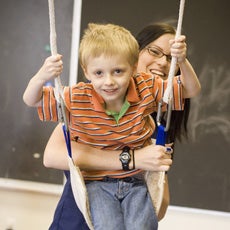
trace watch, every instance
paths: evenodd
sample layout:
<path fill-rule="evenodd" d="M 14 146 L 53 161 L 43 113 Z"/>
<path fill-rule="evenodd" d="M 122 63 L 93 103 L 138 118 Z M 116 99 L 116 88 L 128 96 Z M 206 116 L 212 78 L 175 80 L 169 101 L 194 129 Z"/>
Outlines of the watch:
<path fill-rule="evenodd" d="M 126 145 L 123 149 L 122 153 L 119 155 L 119 160 L 121 161 L 123 170 L 127 171 L 131 169 L 129 169 L 129 164 L 131 160 L 131 156 L 129 152 L 130 150 L 131 149 L 127 146 Z"/>

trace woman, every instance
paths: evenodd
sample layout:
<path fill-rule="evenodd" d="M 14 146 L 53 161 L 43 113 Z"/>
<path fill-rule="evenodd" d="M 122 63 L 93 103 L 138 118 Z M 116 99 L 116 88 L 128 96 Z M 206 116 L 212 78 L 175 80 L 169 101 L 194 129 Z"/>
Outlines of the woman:
<path fill-rule="evenodd" d="M 175 38 L 175 32 L 174 28 L 167 24 L 155 24 L 146 27 L 136 36 L 140 47 L 140 51 L 137 72 L 146 72 L 167 79 L 170 66 L 171 57 L 170 53 L 174 53 L 178 60 L 177 72 L 181 69 L 189 74 L 193 70 L 186 57 L 186 50 L 185 37 L 181 36 L 175 44 L 170 40 Z M 81 169 L 112 170 L 117 170 L 121 168 L 121 164 L 118 159 L 119 159 L 120 150 L 111 152 L 97 149 L 93 149 L 85 145 L 81 145 L 76 143 L 72 143 L 72 149 L 77 149 L 76 153 L 73 150 L 73 159 Z M 74 200 L 71 188 L 68 171 L 65 172 L 67 179 L 63 193 L 55 213 L 54 220 L 50 228 L 51 229 L 88 229 L 88 228 Z M 44 158 L 44 165 L 47 167 L 68 170 L 68 164 L 66 158 L 66 148 L 60 124 L 54 131 L 46 147 Z M 172 162 L 168 161 L 167 164 L 160 157 L 153 154 L 152 146 L 151 145 L 135 151 L 136 167 L 144 170 L 157 171 L 168 171 Z M 189 112 L 189 100 L 185 105 L 185 112 L 173 112 L 172 117 L 171 126 L 168 135 L 168 141 L 169 143 L 181 138 L 182 134 L 187 132 L 186 126 Z M 194 97 L 199 91 L 199 81 L 197 84 L 192 86 L 191 94 L 186 97 Z M 98 161 L 97 165 L 94 164 Z"/>

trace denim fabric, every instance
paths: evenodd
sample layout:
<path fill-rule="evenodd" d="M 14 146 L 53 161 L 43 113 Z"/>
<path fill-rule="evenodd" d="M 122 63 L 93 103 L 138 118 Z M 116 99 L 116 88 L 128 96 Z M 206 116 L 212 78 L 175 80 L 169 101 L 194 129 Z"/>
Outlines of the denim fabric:
<path fill-rule="evenodd" d="M 136 178 L 129 178 L 131 177 L 123 179 L 113 179 L 107 178 L 103 181 L 87 181 L 86 184 L 87 189 L 90 203 L 90 207 L 92 218 L 93 223 L 95 230 L 158 230 L 158 222 L 152 202 L 147 190 L 145 182 Z"/>

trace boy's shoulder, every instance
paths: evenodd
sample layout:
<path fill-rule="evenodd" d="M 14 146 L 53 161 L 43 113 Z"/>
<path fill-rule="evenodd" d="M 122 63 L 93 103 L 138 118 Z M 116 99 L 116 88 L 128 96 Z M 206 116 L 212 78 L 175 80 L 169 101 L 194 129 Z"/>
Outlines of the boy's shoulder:
<path fill-rule="evenodd" d="M 64 93 L 65 97 L 70 97 L 72 101 L 73 100 L 81 98 L 87 98 L 92 97 L 93 91 L 93 87 L 91 83 L 80 82 L 74 85 L 70 86 L 68 86 L 64 87 Z"/>
<path fill-rule="evenodd" d="M 155 77 L 151 74 L 146 73 L 142 72 L 141 72 L 139 73 L 138 73 L 133 77 L 135 82 L 135 84 L 139 85 L 139 84 L 143 83 L 144 84 L 148 84 L 146 85 L 152 86 L 154 83 Z"/>
<path fill-rule="evenodd" d="M 68 86 L 68 88 L 69 88 L 73 91 L 79 91 L 92 90 L 93 88 L 92 84 L 88 82 L 87 83 L 83 82 L 78 82 L 78 83 L 72 86 Z"/>

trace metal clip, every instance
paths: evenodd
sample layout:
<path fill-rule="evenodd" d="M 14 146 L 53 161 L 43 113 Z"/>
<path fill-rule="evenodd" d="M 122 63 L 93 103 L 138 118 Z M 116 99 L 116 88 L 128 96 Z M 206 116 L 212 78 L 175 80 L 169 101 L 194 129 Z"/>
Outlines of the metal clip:
<path fill-rule="evenodd" d="M 167 109 L 167 113 L 166 126 L 164 130 L 166 133 L 169 130 L 171 118 L 172 106 L 172 100 L 169 100 L 168 106 Z M 161 99 L 158 105 L 158 108 L 156 120 L 158 126 L 162 125 L 161 124 L 162 113 L 162 109 L 161 109 L 163 105 L 163 99 Z"/>

